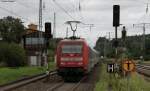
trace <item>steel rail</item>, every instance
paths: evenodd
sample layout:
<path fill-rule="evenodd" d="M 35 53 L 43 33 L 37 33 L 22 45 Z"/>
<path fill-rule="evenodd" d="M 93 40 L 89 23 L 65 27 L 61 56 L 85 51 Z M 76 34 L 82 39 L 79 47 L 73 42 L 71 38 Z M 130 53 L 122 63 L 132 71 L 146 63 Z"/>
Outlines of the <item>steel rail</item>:
<path fill-rule="evenodd" d="M 46 91 L 57 91 L 57 89 L 63 87 L 65 84 L 65 82 L 63 81 L 61 82 L 60 83 L 55 85 L 52 87 L 47 89 Z M 86 76 L 81 79 L 81 80 L 71 87 L 69 91 L 76 91 L 76 90 L 87 77 L 88 76 Z"/>
<path fill-rule="evenodd" d="M 150 66 L 138 64 L 136 64 L 136 71 L 141 74 L 147 77 L 150 77 Z"/>
<path fill-rule="evenodd" d="M 53 75 L 58 73 L 55 71 L 51 71 L 50 70 L 49 75 L 45 73 L 40 74 L 33 76 L 22 79 L 16 81 L 6 84 L 0 86 L 0 91 L 8 91 L 12 89 L 18 88 L 22 86 L 24 86 L 28 84 L 32 83 L 45 78 L 50 75 Z"/>

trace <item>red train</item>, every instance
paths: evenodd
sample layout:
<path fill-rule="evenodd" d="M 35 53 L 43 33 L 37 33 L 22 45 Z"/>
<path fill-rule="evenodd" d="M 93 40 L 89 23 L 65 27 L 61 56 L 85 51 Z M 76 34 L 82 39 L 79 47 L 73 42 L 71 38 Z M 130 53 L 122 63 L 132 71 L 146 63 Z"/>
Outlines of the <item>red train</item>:
<path fill-rule="evenodd" d="M 92 69 L 99 61 L 99 53 L 95 51 L 96 50 L 90 48 L 84 39 L 65 39 L 60 41 L 57 47 L 56 56 L 57 70 L 59 75 L 65 78 L 65 79 L 70 77 L 77 76 L 75 77 L 79 76 L 83 76 L 85 74 L 89 73 Z"/>

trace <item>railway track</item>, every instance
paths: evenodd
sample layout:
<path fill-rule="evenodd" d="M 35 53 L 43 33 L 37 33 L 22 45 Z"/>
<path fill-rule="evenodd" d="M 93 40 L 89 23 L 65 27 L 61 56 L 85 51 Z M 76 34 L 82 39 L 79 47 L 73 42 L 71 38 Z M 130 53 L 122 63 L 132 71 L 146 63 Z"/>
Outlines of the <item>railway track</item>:
<path fill-rule="evenodd" d="M 146 65 L 136 64 L 136 71 L 141 74 L 147 77 L 150 77 L 150 66 Z"/>
<path fill-rule="evenodd" d="M 50 75 L 48 79 L 47 78 L 39 80 L 24 84 L 25 85 L 19 85 L 21 86 L 17 85 L 20 87 L 14 87 L 11 89 L 7 89 L 3 88 L 3 90 L 0 86 L 0 91 L 93 91 L 95 84 L 98 79 L 99 76 L 100 66 L 96 66 L 91 73 L 92 74 L 87 75 L 87 76 L 86 80 L 85 77 L 83 80 L 83 78 L 79 81 L 75 83 L 71 83 L 65 82 L 64 81 L 60 76 L 56 74 L 54 75 Z"/>
<path fill-rule="evenodd" d="M 79 82 L 75 83 L 67 83 L 63 81 L 57 84 L 52 87 L 47 89 L 46 91 L 77 91 L 77 89 L 82 85 L 82 81 L 83 82 L 86 80 L 87 76 L 83 77 Z"/>
<path fill-rule="evenodd" d="M 35 82 L 42 79 L 46 78 L 48 75 L 45 73 L 41 73 L 43 74 L 40 74 L 33 76 L 22 79 L 16 81 L 6 84 L 0 86 L 0 91 L 8 91 L 19 87 L 24 86 L 33 82 Z M 49 75 L 53 75 L 58 73 L 55 71 L 51 71 L 50 70 Z"/>

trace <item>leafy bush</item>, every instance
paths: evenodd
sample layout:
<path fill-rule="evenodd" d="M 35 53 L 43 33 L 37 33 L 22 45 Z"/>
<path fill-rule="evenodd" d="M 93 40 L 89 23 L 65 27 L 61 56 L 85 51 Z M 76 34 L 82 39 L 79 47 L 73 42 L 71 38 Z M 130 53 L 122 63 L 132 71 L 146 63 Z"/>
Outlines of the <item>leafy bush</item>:
<path fill-rule="evenodd" d="M 0 28 L 1 36 L 2 36 L 4 41 L 11 42 L 20 43 L 21 41 L 22 35 L 24 34 L 25 30 L 24 25 L 23 25 L 21 20 L 17 18 L 15 18 L 11 16 L 6 16 L 8 17 L 5 17 L 1 19 L 0 20 Z"/>
<path fill-rule="evenodd" d="M 0 63 L 5 63 L 7 66 L 12 67 L 24 66 L 26 64 L 26 60 L 25 53 L 24 49 L 17 44 L 13 43 L 9 44 L 11 43 L 0 43 Z"/>

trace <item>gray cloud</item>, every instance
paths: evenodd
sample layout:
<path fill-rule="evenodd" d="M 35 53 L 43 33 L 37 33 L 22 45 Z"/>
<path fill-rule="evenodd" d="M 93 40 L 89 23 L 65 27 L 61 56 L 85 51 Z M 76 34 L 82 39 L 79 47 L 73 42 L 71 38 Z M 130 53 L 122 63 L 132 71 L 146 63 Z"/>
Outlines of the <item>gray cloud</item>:
<path fill-rule="evenodd" d="M 114 28 L 112 26 L 113 16 L 113 12 L 112 8 L 113 4 L 120 4 L 121 8 L 121 17 L 120 22 L 123 24 L 127 25 L 128 33 L 128 35 L 142 34 L 141 28 L 136 28 L 136 29 L 132 27 L 132 24 L 138 23 L 143 20 L 145 14 L 146 8 L 146 3 L 150 1 L 146 0 L 81 0 L 81 13 L 79 10 L 79 0 L 54 0 L 62 7 L 68 12 L 68 14 L 75 18 L 77 20 L 82 20 L 82 22 L 89 24 L 94 24 L 94 26 L 91 31 L 89 31 L 89 27 L 83 27 L 83 25 L 81 25 L 78 29 L 77 35 L 86 38 L 91 45 L 93 46 L 99 36 L 108 36 L 107 32 L 114 32 Z M 0 2 L 0 7 L 2 7 L 12 12 L 7 11 L 1 8 L 0 9 L 0 18 L 4 17 L 5 16 L 11 15 L 15 17 L 19 17 L 25 22 L 24 24 L 26 25 L 30 23 L 34 23 L 38 24 L 38 10 L 39 0 L 14 0 L 17 2 L 11 3 L 6 3 Z M 63 24 L 68 20 L 72 20 L 58 5 L 51 0 L 43 0 L 43 1 L 45 5 L 45 10 L 43 10 L 43 22 L 48 21 L 54 22 L 53 21 L 53 13 L 56 12 L 57 28 L 57 37 L 65 37 L 66 30 L 67 24 Z M 121 27 L 119 29 L 119 36 L 121 35 L 120 33 Z M 146 17 L 146 20 L 150 21 L 150 19 Z M 69 34 L 71 35 L 72 33 L 70 30 Z M 110 36 L 114 37 L 114 33 Z M 13 14 L 12 11 L 13 12 L 17 14 L 18 15 Z M 147 32 L 148 34 L 148 30 L 147 28 Z"/>

